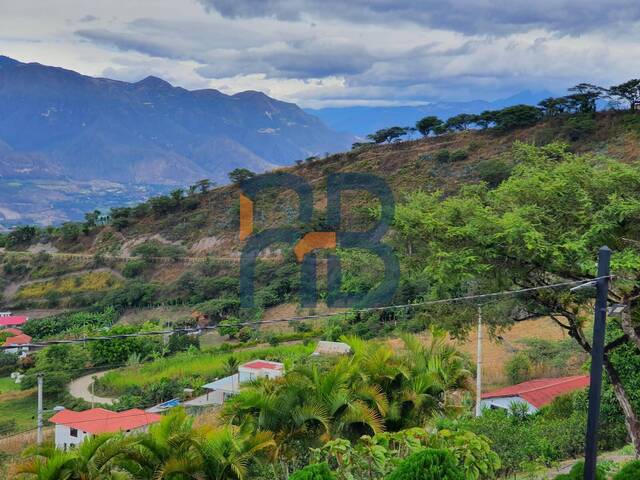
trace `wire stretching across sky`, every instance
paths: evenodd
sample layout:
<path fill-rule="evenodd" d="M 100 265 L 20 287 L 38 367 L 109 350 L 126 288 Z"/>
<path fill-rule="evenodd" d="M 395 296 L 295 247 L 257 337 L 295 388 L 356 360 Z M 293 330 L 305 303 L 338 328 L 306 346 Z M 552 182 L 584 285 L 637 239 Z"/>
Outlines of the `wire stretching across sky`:
<path fill-rule="evenodd" d="M 346 313 L 365 313 L 370 312 L 448 304 L 469 301 L 479 301 L 512 296 L 535 291 L 558 289 L 564 287 L 572 287 L 591 284 L 598 280 L 606 278 L 614 278 L 614 276 L 608 276 L 582 280 L 563 282 L 542 286 L 532 287 L 521 289 L 463 296 L 412 303 L 356 309 L 347 311 Z M 199 333 L 203 331 L 217 330 L 219 325 L 211 326 L 189 327 L 122 334 L 86 337 L 75 339 L 56 339 L 13 346 L 1 346 L 0 350 L 5 350 L 26 347 L 44 347 L 49 345 L 68 344 L 79 344 L 88 342 L 147 336 L 168 335 L 176 333 Z M 312 315 L 291 317 L 278 319 L 241 322 L 234 325 L 239 327 L 283 323 L 333 317 L 338 313 L 325 313 Z"/>

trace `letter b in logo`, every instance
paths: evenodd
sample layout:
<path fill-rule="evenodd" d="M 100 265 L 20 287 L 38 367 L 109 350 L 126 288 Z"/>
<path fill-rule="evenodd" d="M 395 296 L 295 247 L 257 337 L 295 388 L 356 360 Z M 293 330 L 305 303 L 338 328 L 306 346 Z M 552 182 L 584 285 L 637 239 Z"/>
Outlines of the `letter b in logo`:
<path fill-rule="evenodd" d="M 360 173 L 340 173 L 330 175 L 327 180 L 327 224 L 330 231 L 310 232 L 305 235 L 296 228 L 273 228 L 253 234 L 253 204 L 259 191 L 269 188 L 290 189 L 297 193 L 299 201 L 298 222 L 302 225 L 310 223 L 313 207 L 313 195 L 310 185 L 302 178 L 291 174 L 271 173 L 250 179 L 241 185 L 242 192 L 240 202 L 240 238 L 246 240 L 241 259 L 240 286 L 241 303 L 243 307 L 253 307 L 254 277 L 256 259 L 260 251 L 275 243 L 286 243 L 292 245 L 297 259 L 302 264 L 300 285 L 301 303 L 306 307 L 314 306 L 317 302 L 316 273 L 316 250 L 341 248 L 366 250 L 380 257 L 384 263 L 385 274 L 380 284 L 371 291 L 358 295 L 341 293 L 341 267 L 339 258 L 335 253 L 329 254 L 327 269 L 328 305 L 334 307 L 363 307 L 383 305 L 391 300 L 399 282 L 399 265 L 392 248 L 380 242 L 393 220 L 395 205 L 392 192 L 383 180 L 373 175 Z M 363 190 L 378 198 L 380 205 L 380 218 L 375 226 L 366 232 L 341 231 L 341 209 L 342 191 Z"/>

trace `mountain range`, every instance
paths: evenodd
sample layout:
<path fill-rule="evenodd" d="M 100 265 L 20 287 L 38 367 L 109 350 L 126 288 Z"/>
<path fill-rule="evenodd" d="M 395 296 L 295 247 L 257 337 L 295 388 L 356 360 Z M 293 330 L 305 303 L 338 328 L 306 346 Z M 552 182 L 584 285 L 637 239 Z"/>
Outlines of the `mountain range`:
<path fill-rule="evenodd" d="M 275 100 L 260 92 L 250 91 L 229 95 L 210 89 L 191 91 L 171 85 L 158 77 L 149 77 L 135 83 L 85 76 L 69 70 L 32 63 L 22 63 L 7 57 L 0 57 L 0 177 L 65 177 L 77 180 L 106 180 L 119 182 L 153 184 L 182 184 L 204 178 L 224 180 L 227 172 L 238 167 L 262 171 L 309 156 L 342 150 L 349 145 L 350 137 L 330 130 L 319 120 L 293 104 Z"/>
<path fill-rule="evenodd" d="M 226 173 L 238 167 L 260 172 L 306 158 L 348 149 L 355 138 L 392 125 L 408 126 L 425 115 L 439 115 L 442 119 L 461 112 L 473 113 L 518 103 L 535 103 L 549 92 L 524 92 L 516 96 L 493 102 L 435 102 L 415 107 L 351 107 L 304 110 L 294 104 L 277 100 L 255 90 L 228 95 L 214 89 L 188 90 L 151 76 L 134 83 L 87 76 L 66 69 L 33 63 L 25 63 L 0 55 L 0 230 L 21 223 L 53 224 L 82 218 L 83 213 L 95 209 L 107 211 L 114 206 L 137 203 L 153 195 L 188 185 L 203 178 L 226 183 Z"/>

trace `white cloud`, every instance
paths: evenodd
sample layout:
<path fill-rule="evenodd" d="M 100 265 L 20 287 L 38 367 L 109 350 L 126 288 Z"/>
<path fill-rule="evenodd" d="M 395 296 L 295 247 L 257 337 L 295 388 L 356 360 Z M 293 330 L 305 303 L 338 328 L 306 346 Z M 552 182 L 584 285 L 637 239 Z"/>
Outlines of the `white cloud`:
<path fill-rule="evenodd" d="M 81 0 L 60 0 L 54 10 L 43 0 L 27 0 L 9 3 L 0 20 L 0 53 L 25 61 L 34 61 L 74 69 L 82 73 L 135 81 L 152 74 L 187 88 L 217 88 L 228 93 L 251 89 L 306 106 L 416 104 L 434 99 L 461 100 L 504 97 L 525 89 L 561 91 L 580 80 L 608 85 L 636 76 L 640 66 L 639 3 L 625 0 L 601 2 L 570 0 L 493 2 L 465 0 L 450 2 L 411 2 L 383 0 L 346 2 L 297 0 L 288 1 L 196 0 L 132 0 L 124 7 L 105 2 L 92 3 L 89 11 Z"/>

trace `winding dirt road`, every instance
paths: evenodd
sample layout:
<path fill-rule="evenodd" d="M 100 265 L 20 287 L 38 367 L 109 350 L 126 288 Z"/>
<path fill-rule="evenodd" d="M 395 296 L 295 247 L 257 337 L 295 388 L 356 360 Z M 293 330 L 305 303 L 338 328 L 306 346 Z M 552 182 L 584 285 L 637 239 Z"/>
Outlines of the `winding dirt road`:
<path fill-rule="evenodd" d="M 68 387 L 69 393 L 76 398 L 80 398 L 88 402 L 102 403 L 103 404 L 112 405 L 116 399 L 96 396 L 91 394 L 91 386 L 95 378 L 100 378 L 110 371 L 104 371 L 83 376 L 76 379 L 71 382 Z"/>

